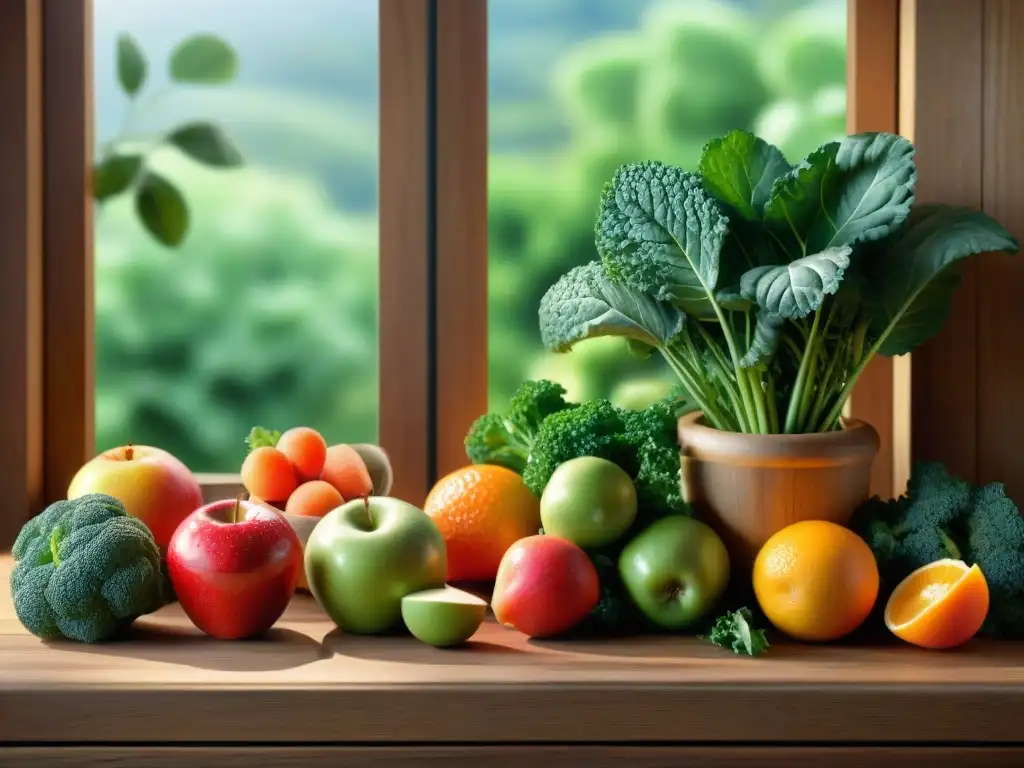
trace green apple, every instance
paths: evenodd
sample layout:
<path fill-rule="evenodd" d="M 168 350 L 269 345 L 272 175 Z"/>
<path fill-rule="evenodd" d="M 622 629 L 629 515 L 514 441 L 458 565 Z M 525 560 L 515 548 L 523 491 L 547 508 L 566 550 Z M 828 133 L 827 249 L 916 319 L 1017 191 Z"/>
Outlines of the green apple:
<path fill-rule="evenodd" d="M 401 614 L 406 626 L 415 637 L 425 643 L 440 647 L 458 645 L 469 639 L 478 629 L 485 618 L 487 603 L 482 599 L 462 590 L 447 586 L 442 588 L 425 590 L 405 596 L 401 603 Z"/>
<path fill-rule="evenodd" d="M 685 516 L 670 516 L 657 521 L 644 530 L 625 546 L 619 558 L 619 572 L 627 591 L 635 604 L 649 620 L 666 629 L 681 629 L 691 625 L 710 611 L 728 586 L 730 572 L 729 556 L 720 537 L 706 524 Z"/>
<path fill-rule="evenodd" d="M 311 593 L 329 616 L 343 631 L 366 634 L 383 633 L 399 624 L 401 617 L 401 601 L 406 595 L 429 588 L 444 586 L 447 567 L 446 544 L 434 521 L 419 508 L 398 499 L 387 497 L 369 497 L 348 502 L 326 514 L 311 533 L 305 549 L 305 570 Z"/>
<path fill-rule="evenodd" d="M 586 456 L 570 460 L 560 465 L 553 473 L 541 496 L 540 507 L 541 522 L 545 533 L 567 539 L 582 548 L 600 547 L 615 541 L 629 528 L 637 515 L 637 493 L 632 480 L 626 472 L 613 462 L 601 458 Z"/>

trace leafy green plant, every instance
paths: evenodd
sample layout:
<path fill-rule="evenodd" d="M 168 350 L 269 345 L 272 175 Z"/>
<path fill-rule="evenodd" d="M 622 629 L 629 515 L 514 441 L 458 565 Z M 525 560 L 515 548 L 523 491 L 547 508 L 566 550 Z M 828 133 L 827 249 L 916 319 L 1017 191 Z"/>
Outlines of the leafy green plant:
<path fill-rule="evenodd" d="M 857 379 L 875 354 L 890 356 L 907 353 L 937 332 L 944 322 L 964 258 L 987 251 L 1018 251 L 1018 242 L 994 220 L 982 212 L 946 205 L 913 206 L 916 174 L 911 143 L 889 133 L 865 133 L 824 144 L 793 167 L 779 149 L 751 133 L 736 130 L 705 145 L 697 174 L 656 161 L 622 165 L 602 193 L 595 234 L 599 260 L 569 270 L 541 299 L 539 316 L 542 339 L 549 349 L 561 353 L 594 336 L 623 336 L 634 353 L 643 357 L 658 349 L 709 423 L 720 429 L 750 433 L 803 433 L 834 430 Z"/>
<path fill-rule="evenodd" d="M 160 147 L 171 146 L 205 166 L 224 168 L 237 167 L 243 163 L 241 152 L 217 125 L 204 120 L 182 124 L 156 136 L 135 135 L 131 133 L 132 121 L 178 86 L 222 85 L 233 80 L 237 72 L 237 55 L 229 44 L 216 36 L 201 34 L 187 38 L 176 46 L 169 57 L 168 71 L 172 86 L 151 92 L 146 99 L 141 99 L 149 74 L 149 64 L 136 40 L 128 34 L 121 34 L 117 40 L 116 65 L 119 84 L 131 103 L 120 133 L 101 147 L 92 177 L 93 197 L 99 204 L 123 194 L 133 194 L 136 213 L 146 229 L 156 240 L 168 247 L 179 246 L 188 232 L 190 221 L 189 209 L 183 194 L 173 182 L 153 168 L 147 160 Z"/>

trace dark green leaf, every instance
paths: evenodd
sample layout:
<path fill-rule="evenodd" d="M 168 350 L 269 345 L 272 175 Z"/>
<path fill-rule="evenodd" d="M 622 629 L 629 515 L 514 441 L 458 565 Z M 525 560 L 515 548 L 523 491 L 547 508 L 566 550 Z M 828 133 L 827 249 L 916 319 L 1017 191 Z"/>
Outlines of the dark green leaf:
<path fill-rule="evenodd" d="M 546 292 L 540 303 L 539 318 L 542 340 L 549 349 L 559 352 L 566 351 L 579 341 L 597 336 L 621 336 L 641 342 L 650 347 L 662 347 L 677 335 L 682 327 L 685 316 L 673 306 L 655 299 L 607 276 L 600 262 L 592 262 L 571 270 Z"/>
<path fill-rule="evenodd" d="M 790 171 L 791 167 L 779 149 L 754 135 L 740 130 L 733 130 L 723 137 L 712 140 L 705 146 L 699 166 L 705 185 L 714 197 L 741 216 L 750 221 L 760 221 L 774 182 L 780 176 Z"/>
<path fill-rule="evenodd" d="M 912 145 L 903 137 L 886 133 L 856 134 L 822 146 L 791 171 L 776 181 L 765 209 L 765 222 L 792 257 L 818 252 L 830 247 L 875 241 L 887 236 L 904 222 L 914 199 L 916 176 Z"/>
<path fill-rule="evenodd" d="M 719 258 L 728 222 L 704 188 L 699 176 L 658 162 L 644 162 L 624 166 L 618 170 L 602 197 L 596 233 L 596 245 L 610 275 L 625 282 L 636 290 L 673 303 L 685 312 L 701 317 L 712 315 L 713 298 L 719 275 Z"/>
<path fill-rule="evenodd" d="M 741 294 L 739 284 L 718 290 L 715 297 L 717 303 L 724 309 L 735 311 L 748 311 L 751 307 L 752 301 Z"/>
<path fill-rule="evenodd" d="M 98 202 L 121 193 L 128 189 L 135 180 L 142 167 L 142 159 L 140 155 L 126 154 L 116 154 L 108 157 L 93 169 L 92 182 L 93 196 Z"/>
<path fill-rule="evenodd" d="M 185 40 L 177 46 L 171 54 L 170 65 L 170 74 L 173 80 L 186 83 L 207 84 L 219 84 L 231 81 L 237 73 L 237 56 L 233 48 L 223 39 L 211 34 L 199 34 Z"/>
<path fill-rule="evenodd" d="M 195 160 L 212 166 L 233 167 L 243 164 L 241 154 L 220 128 L 210 123 L 196 122 L 177 128 L 168 136 L 167 141 Z"/>
<path fill-rule="evenodd" d="M 781 339 L 786 320 L 761 308 L 757 313 L 754 335 L 749 348 L 740 360 L 741 368 L 752 368 L 769 360 L 775 352 Z"/>
<path fill-rule="evenodd" d="M 128 34 L 122 33 L 117 37 L 116 60 L 117 74 L 120 85 L 127 95 L 134 96 L 141 88 L 146 80 L 147 70 L 147 65 L 144 55 L 134 38 Z"/>
<path fill-rule="evenodd" d="M 188 228 L 189 218 L 187 206 L 181 194 L 173 184 L 162 176 L 151 171 L 146 171 L 136 189 L 136 210 L 147 230 L 161 243 L 170 247 L 179 245 L 183 240 Z"/>
<path fill-rule="evenodd" d="M 1018 252 L 1018 243 L 1001 225 L 983 212 L 948 205 L 924 205 L 915 208 L 905 229 L 890 241 L 874 266 L 874 272 L 868 284 L 871 298 L 872 318 L 871 332 L 876 337 L 885 337 L 878 352 L 888 356 L 906 354 L 940 330 L 948 314 L 950 299 L 960 280 L 959 262 L 969 256 L 992 251 Z"/>
<path fill-rule="evenodd" d="M 849 256 L 852 250 L 848 245 L 829 249 L 798 259 L 786 265 L 758 267 L 745 273 L 741 279 L 740 291 L 743 296 L 769 312 L 787 318 L 799 319 L 819 308 L 826 295 L 834 294 L 839 288 L 845 268 L 849 266 Z"/>

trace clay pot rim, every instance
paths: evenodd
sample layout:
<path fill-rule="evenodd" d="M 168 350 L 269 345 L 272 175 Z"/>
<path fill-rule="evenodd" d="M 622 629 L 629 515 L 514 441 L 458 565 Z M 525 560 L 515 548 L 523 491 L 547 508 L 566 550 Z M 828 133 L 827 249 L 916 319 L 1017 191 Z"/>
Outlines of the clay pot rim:
<path fill-rule="evenodd" d="M 749 434 L 719 430 L 702 423 L 703 415 L 700 411 L 681 416 L 678 420 L 677 431 L 682 456 L 700 460 L 752 466 L 771 466 L 779 464 L 805 467 L 839 465 L 872 461 L 881 447 L 878 432 L 869 423 L 856 419 L 845 419 L 841 421 L 843 429 L 825 433 L 787 434 Z"/>

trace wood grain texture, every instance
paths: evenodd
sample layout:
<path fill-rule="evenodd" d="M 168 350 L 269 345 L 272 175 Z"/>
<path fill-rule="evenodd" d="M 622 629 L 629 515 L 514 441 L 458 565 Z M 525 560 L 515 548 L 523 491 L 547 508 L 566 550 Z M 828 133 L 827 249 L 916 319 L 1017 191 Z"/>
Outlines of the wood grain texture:
<path fill-rule="evenodd" d="M 0 169 L 0 298 L 0 356 L 4 364 L 4 374 L 0 381 L 0 423 L 4 428 L 4 438 L 0 443 L 0 496 L 4 501 L 0 516 L 0 552 L 10 547 L 23 522 L 43 504 L 43 210 L 42 23 L 41 0 L 8 0 L 0 4 Z"/>
<path fill-rule="evenodd" d="M 487 271 L 488 261 L 487 210 L 488 111 L 487 0 L 437 3 L 436 168 L 436 425 L 436 472 L 439 477 L 467 464 L 463 441 L 472 420 L 487 411 L 488 343 Z"/>
<path fill-rule="evenodd" d="M 344 766 L 348 768 L 419 768 L 423 766 L 444 766 L 448 768 L 521 768 L 525 765 L 550 766 L 585 766 L 589 768 L 713 768 L 817 768 L 825 764 L 834 768 L 860 768 L 869 764 L 881 768 L 964 768 L 990 768 L 1024 763 L 1024 749 L 1004 748 L 915 747 L 835 748 L 709 747 L 639 747 L 567 745 L 548 747 L 517 746 L 445 747 L 239 747 L 21 748 L 8 748 L 0 753 L 0 768 L 19 768 L 101 766 L 108 768 L 179 768 L 183 765 L 199 765 L 211 768 L 232 768 L 246 766 L 309 768 Z"/>
<path fill-rule="evenodd" d="M 64 497 L 73 474 L 95 453 L 94 418 L 94 351 L 93 211 L 91 189 L 91 174 L 93 147 L 92 0 L 67 3 L 60 0 L 44 0 L 44 81 L 45 135 L 51 138 L 45 144 L 44 253 L 45 278 L 44 299 L 45 332 L 44 447 L 46 504 Z"/>
<path fill-rule="evenodd" d="M 899 0 L 847 0 L 847 132 L 852 133 L 871 131 L 897 132 L 897 72 Z M 897 408 L 894 396 L 894 367 L 892 359 L 878 356 L 872 361 L 861 375 L 850 402 L 849 414 L 874 426 L 881 438 L 881 446 L 872 468 L 871 493 L 889 497 L 898 483 L 894 467 L 907 463 L 901 457 L 909 451 L 905 428 L 897 434 L 896 423 L 903 424 L 909 406 L 902 401 Z"/>
<path fill-rule="evenodd" d="M 901 22 L 900 105 L 900 132 L 916 144 L 918 175 L 916 202 L 942 202 L 980 208 L 982 204 L 982 38 L 984 3 L 955 0 L 903 0 Z M 977 260 L 967 262 L 962 284 L 954 296 L 948 318 L 940 333 L 912 353 L 912 446 L 914 460 L 943 460 L 950 472 L 969 480 L 977 480 L 979 435 L 977 421 L 979 403 L 990 396 L 979 389 L 975 353 L 978 335 L 977 310 L 979 303 Z"/>
<path fill-rule="evenodd" d="M 425 497 L 429 481 L 430 430 L 428 304 L 427 290 L 429 269 L 427 108 L 428 90 L 428 0 L 405 0 L 379 3 L 380 110 L 379 179 L 379 303 L 379 441 L 392 458 L 396 480 L 393 494 L 419 505 Z"/>
<path fill-rule="evenodd" d="M 1024 423 L 1024 359 L 1021 342 L 1024 323 L 1024 263 L 1021 256 L 1012 257 L 1004 253 L 984 254 L 977 263 L 977 390 L 984 395 L 977 400 L 977 481 L 1003 481 L 1011 497 L 1024 502 L 1024 457 L 1020 439 Z M 1006 226 L 1019 240 L 1024 240 L 1024 147 L 1020 138 L 1024 135 L 1024 49 L 1019 42 L 1024 34 L 1024 4 L 1013 0 L 988 0 L 984 3 L 983 178 L 982 198 L 985 211 Z"/>
<path fill-rule="evenodd" d="M 957 653 L 929 653 L 893 643 L 874 647 L 777 645 L 764 658 L 739 657 L 691 637 L 646 637 L 601 641 L 528 641 L 518 633 L 487 622 L 465 648 L 440 651 L 405 636 L 379 637 L 351 636 L 336 631 L 310 597 L 297 597 L 275 629 L 260 641 L 222 642 L 201 636 L 174 605 L 139 621 L 130 640 L 97 646 L 42 642 L 26 633 L 16 620 L 6 591 L 0 594 L 0 743 L 181 742 L 363 743 L 664 743 L 763 742 L 767 743 L 1018 742 L 1020 714 L 1024 709 L 1024 643 L 973 642 Z M 0 581 L 7 582 L 9 561 L 0 560 Z"/>

